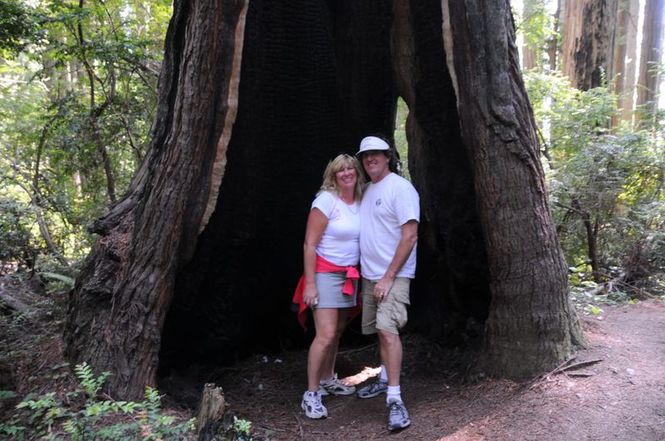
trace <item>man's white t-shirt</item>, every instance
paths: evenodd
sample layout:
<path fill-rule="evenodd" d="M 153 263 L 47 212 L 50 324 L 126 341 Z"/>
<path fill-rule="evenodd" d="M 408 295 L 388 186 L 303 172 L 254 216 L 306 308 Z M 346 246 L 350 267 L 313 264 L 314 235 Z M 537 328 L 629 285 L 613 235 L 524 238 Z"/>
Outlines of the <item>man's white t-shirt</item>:
<path fill-rule="evenodd" d="M 410 182 L 397 174 L 390 173 L 377 183 L 370 183 L 365 192 L 360 207 L 361 227 L 360 231 L 361 273 L 364 278 L 374 281 L 381 279 L 384 275 L 394 255 L 401 237 L 401 227 L 410 220 L 419 221 L 420 210 L 418 193 Z M 416 248 L 415 245 L 407 260 L 398 272 L 397 277 L 415 278 L 416 264 Z"/>
<path fill-rule="evenodd" d="M 360 256 L 359 242 L 360 224 L 359 204 L 356 200 L 351 206 L 342 201 L 337 194 L 327 191 L 323 191 L 314 200 L 311 207 L 319 209 L 328 219 L 328 223 L 316 249 L 316 253 L 330 262 L 340 266 L 358 265 Z"/>

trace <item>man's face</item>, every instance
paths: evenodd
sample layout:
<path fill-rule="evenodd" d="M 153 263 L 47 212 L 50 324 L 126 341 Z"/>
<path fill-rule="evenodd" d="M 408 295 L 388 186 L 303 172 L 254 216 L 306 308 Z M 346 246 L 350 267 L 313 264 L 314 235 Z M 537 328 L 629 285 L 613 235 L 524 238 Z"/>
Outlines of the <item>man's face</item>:
<path fill-rule="evenodd" d="M 389 166 L 389 159 L 382 150 L 370 150 L 362 153 L 362 163 L 365 170 L 369 176 L 372 182 L 377 182 L 390 173 Z"/>

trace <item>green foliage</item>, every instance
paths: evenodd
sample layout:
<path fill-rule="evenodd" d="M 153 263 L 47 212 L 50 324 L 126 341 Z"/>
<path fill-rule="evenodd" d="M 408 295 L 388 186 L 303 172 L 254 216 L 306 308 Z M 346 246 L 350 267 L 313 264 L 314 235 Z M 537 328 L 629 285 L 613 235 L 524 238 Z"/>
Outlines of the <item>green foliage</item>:
<path fill-rule="evenodd" d="M 516 21 L 517 31 L 522 35 L 527 46 L 534 51 L 544 52 L 544 47 L 547 42 L 552 39 L 557 38 L 557 35 L 554 30 L 553 21 L 553 16 L 547 11 L 547 0 L 524 0 L 524 7 L 523 11 L 513 11 Z"/>
<path fill-rule="evenodd" d="M 0 0 L 0 54 L 6 57 L 17 53 L 21 51 L 33 36 L 35 25 L 35 18 L 32 11 L 22 2 L 14 0 Z"/>
<path fill-rule="evenodd" d="M 73 288 L 75 284 L 75 280 L 72 278 L 65 275 L 49 272 L 40 272 L 39 275 L 48 279 L 54 279 L 59 281 L 66 285 L 67 287 L 72 288 Z"/>
<path fill-rule="evenodd" d="M 164 414 L 161 408 L 161 398 L 157 390 L 147 387 L 145 394 L 145 400 L 141 402 L 116 401 L 109 399 L 99 399 L 98 395 L 104 383 L 110 374 L 106 372 L 96 377 L 88 363 L 76 365 L 74 370 L 82 389 L 69 394 L 68 403 L 81 393 L 85 396 L 85 404 L 78 409 L 67 407 L 60 403 L 55 392 L 50 392 L 37 398 L 27 397 L 17 405 L 17 409 L 29 411 L 27 418 L 22 419 L 18 416 L 6 424 L 0 424 L 0 432 L 20 439 L 37 437 L 45 439 L 60 439 L 63 430 L 73 441 L 98 440 L 123 440 L 130 439 L 153 440 L 178 440 L 187 439 L 194 429 L 194 418 L 182 422 L 173 416 Z"/>
<path fill-rule="evenodd" d="M 80 383 L 88 397 L 92 398 L 96 396 L 101 387 L 110 376 L 110 372 L 104 372 L 99 377 L 95 377 L 91 367 L 85 362 L 75 366 L 74 371 Z"/>
<path fill-rule="evenodd" d="M 407 105 L 403 99 L 399 97 L 397 104 L 394 138 L 395 136 L 395 146 L 400 158 L 399 168 L 400 168 L 401 175 L 410 180 L 410 176 L 408 168 L 408 142 L 406 138 L 406 121 L 409 110 Z"/>
<path fill-rule="evenodd" d="M 25 254 L 35 254 L 34 249 L 66 256 L 69 260 L 79 260 L 88 253 L 92 239 L 85 230 L 86 223 L 103 213 L 109 204 L 125 191 L 148 147 L 150 126 L 154 117 L 157 79 L 162 55 L 164 34 L 171 9 L 170 2 L 163 0 L 148 3 L 124 0 L 96 1 L 76 3 L 58 1 L 39 3 L 36 9 L 29 9 L 12 0 L 0 2 L 0 12 L 11 9 L 11 14 L 0 14 L 0 31 L 15 32 L 4 22 L 29 23 L 31 45 L 18 45 L 24 50 L 19 55 L 0 64 L 0 156 L 0 194 L 5 204 L 13 204 L 27 228 L 20 230 L 23 246 L 0 247 L 9 256 L 4 259 L 22 263 Z M 45 232 L 35 227 L 38 219 L 48 226 L 51 243 L 47 248 Z M 16 241 L 17 237 L 7 238 L 0 229 L 0 245 Z M 0 228 L 9 221 L 0 218 Z"/>
<path fill-rule="evenodd" d="M 538 124 L 542 129 L 549 157 L 550 198 L 559 236 L 569 263 L 580 270 L 571 273 L 571 283 L 581 284 L 589 270 L 589 225 L 596 244 L 601 267 L 604 274 L 609 275 L 631 258 L 631 250 L 642 249 L 652 263 L 654 272 L 662 272 L 665 268 L 656 258 L 658 232 L 665 226 L 665 202 L 662 185 L 665 175 L 665 157 L 659 135 L 621 127 L 611 127 L 611 121 L 616 111 L 616 96 L 605 86 L 582 92 L 570 87 L 567 80 L 560 76 L 529 72 L 524 76 Z"/>
<path fill-rule="evenodd" d="M 32 214 L 29 206 L 12 198 L 0 196 L 0 273 L 2 273 L 5 265 L 11 262 L 15 262 L 20 266 L 24 266 L 31 267 L 34 260 L 34 256 L 38 253 L 39 245 L 34 241 L 31 228 L 32 220 Z"/>
<path fill-rule="evenodd" d="M 251 425 L 252 425 L 250 421 L 245 419 L 240 419 L 234 416 L 234 421 L 232 429 L 237 434 L 237 440 L 241 440 L 250 441 L 252 440 L 251 433 Z"/>

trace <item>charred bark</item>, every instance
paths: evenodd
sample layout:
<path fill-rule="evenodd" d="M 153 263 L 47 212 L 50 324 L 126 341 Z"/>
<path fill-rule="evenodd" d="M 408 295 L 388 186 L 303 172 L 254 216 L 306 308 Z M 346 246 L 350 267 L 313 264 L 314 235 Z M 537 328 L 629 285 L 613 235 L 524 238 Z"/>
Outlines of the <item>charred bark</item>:
<path fill-rule="evenodd" d="M 485 320 L 489 303 L 488 272 L 483 238 L 477 213 L 472 170 L 460 130 L 455 94 L 444 53 L 441 3 L 437 2 L 418 2 L 401 0 L 394 3 L 394 23 L 392 36 L 393 70 L 398 92 L 410 108 L 405 128 L 409 145 L 409 169 L 412 180 L 420 192 L 422 209 L 417 277 L 413 287 L 418 294 L 413 296 L 411 321 L 413 328 L 453 345 L 463 346 L 467 343 L 472 343 L 480 326 Z"/>

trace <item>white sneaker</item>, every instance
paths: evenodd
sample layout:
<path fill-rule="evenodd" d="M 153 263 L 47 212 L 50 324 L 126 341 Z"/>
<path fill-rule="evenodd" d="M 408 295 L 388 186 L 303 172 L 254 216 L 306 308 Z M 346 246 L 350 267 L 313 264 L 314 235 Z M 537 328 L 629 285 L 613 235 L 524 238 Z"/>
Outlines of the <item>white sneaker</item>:
<path fill-rule="evenodd" d="M 321 395 L 317 390 L 316 392 L 306 391 L 303 395 L 301 406 L 307 417 L 313 419 L 317 419 L 326 418 L 328 414 L 326 407 L 322 404 L 321 399 Z"/>
<path fill-rule="evenodd" d="M 331 379 L 320 382 L 319 394 L 322 396 L 333 395 L 349 395 L 354 394 L 356 390 L 355 386 L 350 386 L 343 383 L 339 380 L 336 373 Z"/>

